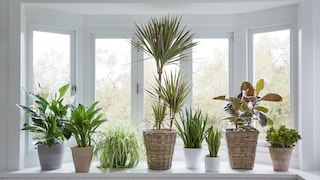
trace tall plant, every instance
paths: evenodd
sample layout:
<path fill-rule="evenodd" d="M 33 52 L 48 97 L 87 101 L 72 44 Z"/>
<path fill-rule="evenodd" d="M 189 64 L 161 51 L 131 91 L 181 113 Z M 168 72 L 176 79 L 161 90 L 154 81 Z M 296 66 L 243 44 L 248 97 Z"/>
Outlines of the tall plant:
<path fill-rule="evenodd" d="M 195 46 L 197 43 L 193 41 L 195 34 L 191 33 L 191 30 L 186 29 L 186 26 L 182 26 L 182 17 L 166 15 L 160 18 L 153 18 L 144 25 L 135 24 L 135 36 L 137 37 L 137 41 L 132 41 L 132 45 L 145 53 L 154 59 L 156 66 L 157 73 L 156 76 L 156 83 L 152 90 L 150 91 L 152 96 L 155 97 L 157 104 L 153 104 L 153 115 L 160 115 L 155 118 L 155 128 L 160 129 L 162 128 L 166 112 L 165 105 L 169 109 L 170 123 L 169 127 L 172 128 L 175 116 L 182 108 L 185 99 L 190 90 L 188 90 L 187 83 L 184 82 L 179 73 L 174 75 L 172 73 L 169 75 L 163 75 L 164 69 L 166 65 L 181 61 L 186 60 L 188 56 L 188 50 Z"/>

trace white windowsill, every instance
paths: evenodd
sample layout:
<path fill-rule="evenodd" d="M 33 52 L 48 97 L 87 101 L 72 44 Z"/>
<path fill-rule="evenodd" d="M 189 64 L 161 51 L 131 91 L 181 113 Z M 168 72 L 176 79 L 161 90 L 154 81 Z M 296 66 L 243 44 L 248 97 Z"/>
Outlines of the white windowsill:
<path fill-rule="evenodd" d="M 320 179 L 320 172 L 306 172 L 295 169 L 291 169 L 287 172 L 277 172 L 273 171 L 272 166 L 268 165 L 255 164 L 254 170 L 237 170 L 231 169 L 228 162 L 222 160 L 219 172 L 206 172 L 203 165 L 198 169 L 186 169 L 183 161 L 174 161 L 170 170 L 148 170 L 146 162 L 140 162 L 135 168 L 127 169 L 115 169 L 103 171 L 97 167 L 97 162 L 93 162 L 89 173 L 75 173 L 73 163 L 64 163 L 61 169 L 46 171 L 41 171 L 39 167 L 27 168 L 17 171 L 0 173 L 0 180 L 25 178 L 32 179 L 48 179 L 52 180 L 59 179 L 71 179 L 75 178 L 96 179 L 94 180 L 105 178 L 128 179 L 167 179 L 208 179 L 212 178 L 225 179 L 261 179 L 265 180 L 278 179 Z"/>

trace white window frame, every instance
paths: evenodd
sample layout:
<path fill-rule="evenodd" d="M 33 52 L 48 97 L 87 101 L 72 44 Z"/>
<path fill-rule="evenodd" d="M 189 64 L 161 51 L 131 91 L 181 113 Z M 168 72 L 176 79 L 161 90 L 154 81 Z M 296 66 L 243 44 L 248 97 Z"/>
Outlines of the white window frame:
<path fill-rule="evenodd" d="M 76 87 L 76 59 L 75 61 L 76 55 L 76 39 L 75 41 L 76 34 L 74 30 L 69 30 L 61 29 L 54 27 L 50 27 L 38 25 L 29 25 L 27 32 L 27 42 L 26 40 L 27 45 L 26 56 L 27 56 L 26 61 L 25 72 L 26 77 L 24 82 L 22 82 L 22 87 L 27 91 L 33 91 L 33 36 L 33 32 L 36 31 L 52 33 L 64 34 L 70 36 L 70 87 Z M 30 132 L 25 132 L 25 156 L 24 161 L 25 167 L 33 166 L 39 163 L 37 159 L 37 155 L 36 148 L 32 143 L 32 136 Z M 25 100 L 24 104 L 31 104 L 32 100 L 29 96 L 25 95 L 24 101 Z M 71 94 L 76 94 L 75 90 L 71 90 Z M 27 120 L 29 119 L 25 115 L 23 119 Z"/>
<path fill-rule="evenodd" d="M 298 97 L 298 82 L 294 80 L 298 79 L 298 69 L 297 48 L 298 48 L 296 44 L 297 40 L 296 28 L 294 23 L 290 23 L 286 24 L 272 25 L 271 26 L 252 28 L 248 29 L 248 45 L 247 49 L 248 55 L 247 65 L 248 63 L 247 79 L 251 82 L 253 82 L 254 76 L 254 70 L 253 39 L 253 35 L 259 33 L 264 33 L 283 30 L 290 30 L 290 107 L 291 117 L 290 115 L 291 123 L 291 127 L 298 129 L 298 99 L 294 97 Z M 257 155 L 260 155 L 256 159 L 257 162 L 270 164 L 271 162 L 269 156 L 269 152 L 267 148 L 268 144 L 265 140 L 259 140 L 257 150 Z M 295 168 L 299 167 L 299 162 L 298 158 L 299 158 L 298 148 L 295 148 L 293 154 L 291 161 L 290 167 L 295 167 Z"/>

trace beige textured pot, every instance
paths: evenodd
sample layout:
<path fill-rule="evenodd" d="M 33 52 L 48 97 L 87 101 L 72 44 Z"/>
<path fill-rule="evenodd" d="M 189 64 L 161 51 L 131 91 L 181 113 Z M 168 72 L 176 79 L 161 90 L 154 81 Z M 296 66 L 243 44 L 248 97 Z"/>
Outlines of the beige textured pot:
<path fill-rule="evenodd" d="M 269 150 L 272 161 L 274 171 L 288 171 L 289 166 L 292 152 L 293 148 L 277 148 L 269 147 Z"/>
<path fill-rule="evenodd" d="M 88 147 L 71 147 L 72 154 L 75 170 L 77 172 L 88 172 L 90 168 L 93 152 L 94 147 L 92 146 Z"/>

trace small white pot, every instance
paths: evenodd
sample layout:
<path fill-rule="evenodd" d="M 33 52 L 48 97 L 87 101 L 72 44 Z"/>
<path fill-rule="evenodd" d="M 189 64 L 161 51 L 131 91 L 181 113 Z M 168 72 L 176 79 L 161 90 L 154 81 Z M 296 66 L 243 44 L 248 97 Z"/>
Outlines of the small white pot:
<path fill-rule="evenodd" d="M 206 171 L 212 172 L 217 171 L 219 171 L 220 167 L 220 157 L 211 157 L 205 156 L 205 167 Z"/>
<path fill-rule="evenodd" d="M 191 169 L 195 169 L 200 168 L 202 155 L 202 148 L 184 148 L 184 155 L 186 164 L 186 168 Z"/>

